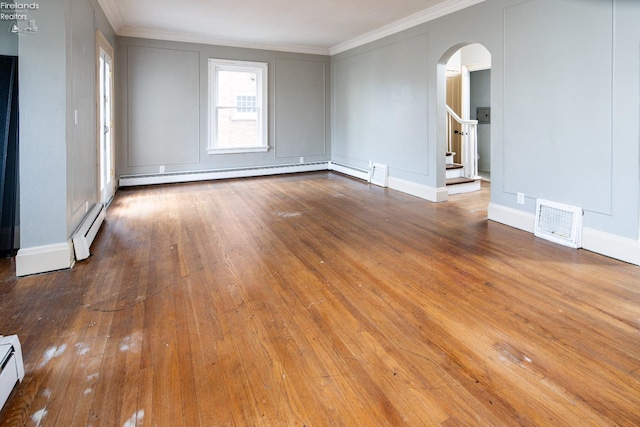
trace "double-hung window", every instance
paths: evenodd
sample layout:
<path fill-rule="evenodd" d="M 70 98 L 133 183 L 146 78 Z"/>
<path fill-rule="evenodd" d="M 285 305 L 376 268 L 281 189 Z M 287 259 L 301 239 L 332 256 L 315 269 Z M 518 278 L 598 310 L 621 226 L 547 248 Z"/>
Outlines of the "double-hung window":
<path fill-rule="evenodd" d="M 267 64 L 254 62 L 209 59 L 209 128 L 209 141 L 208 150 L 209 154 L 268 151 L 267 112 Z"/>

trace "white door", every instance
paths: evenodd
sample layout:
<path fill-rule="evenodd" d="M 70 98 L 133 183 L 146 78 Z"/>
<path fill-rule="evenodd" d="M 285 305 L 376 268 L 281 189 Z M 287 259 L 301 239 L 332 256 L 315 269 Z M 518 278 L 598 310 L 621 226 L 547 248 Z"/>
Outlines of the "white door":
<path fill-rule="evenodd" d="M 100 49 L 99 80 L 100 130 L 99 159 L 99 177 L 100 201 L 106 205 L 110 202 L 114 195 L 115 187 L 113 161 L 113 134 L 112 130 L 113 126 L 112 113 L 112 59 L 104 50 Z"/>

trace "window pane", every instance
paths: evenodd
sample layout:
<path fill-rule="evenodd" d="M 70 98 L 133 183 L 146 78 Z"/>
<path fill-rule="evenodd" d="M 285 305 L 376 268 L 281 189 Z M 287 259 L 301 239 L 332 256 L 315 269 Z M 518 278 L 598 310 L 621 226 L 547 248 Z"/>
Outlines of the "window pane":
<path fill-rule="evenodd" d="M 236 104 L 237 108 L 237 111 L 241 113 L 255 113 L 257 110 L 257 104 L 256 97 L 254 96 L 238 95 Z"/>
<path fill-rule="evenodd" d="M 217 121 L 218 128 L 217 133 L 218 138 L 217 140 L 219 148 L 236 148 L 249 147 L 259 145 L 257 119 L 255 113 L 250 115 L 254 118 L 244 118 L 238 119 L 238 112 L 236 107 L 229 108 L 218 108 Z"/>
<path fill-rule="evenodd" d="M 256 97 L 257 93 L 257 80 L 255 71 L 254 72 L 219 70 L 218 75 L 218 94 L 217 105 L 227 107 L 235 106 L 237 98 L 239 95 Z"/>

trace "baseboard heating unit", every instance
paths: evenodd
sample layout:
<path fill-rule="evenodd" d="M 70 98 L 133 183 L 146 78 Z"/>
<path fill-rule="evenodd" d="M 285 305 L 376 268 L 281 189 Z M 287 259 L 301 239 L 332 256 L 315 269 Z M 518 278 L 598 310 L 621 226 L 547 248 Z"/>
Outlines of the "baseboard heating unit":
<path fill-rule="evenodd" d="M 90 247 L 98 231 L 106 216 L 106 209 L 103 203 L 98 203 L 91 209 L 78 228 L 72 237 L 72 239 L 76 260 L 84 260 L 90 256 Z"/>
<path fill-rule="evenodd" d="M 24 378 L 24 367 L 21 348 L 17 335 L 5 336 L 0 336 L 0 409 L 2 409 L 15 385 Z"/>

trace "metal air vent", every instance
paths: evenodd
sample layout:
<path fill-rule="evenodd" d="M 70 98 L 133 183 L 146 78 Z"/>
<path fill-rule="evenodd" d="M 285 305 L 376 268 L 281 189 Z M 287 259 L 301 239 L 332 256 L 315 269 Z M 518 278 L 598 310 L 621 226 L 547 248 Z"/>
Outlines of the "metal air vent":
<path fill-rule="evenodd" d="M 536 207 L 535 224 L 534 235 L 563 245 L 575 248 L 581 247 L 582 224 L 583 211 L 582 208 L 545 200 L 537 198 Z"/>

